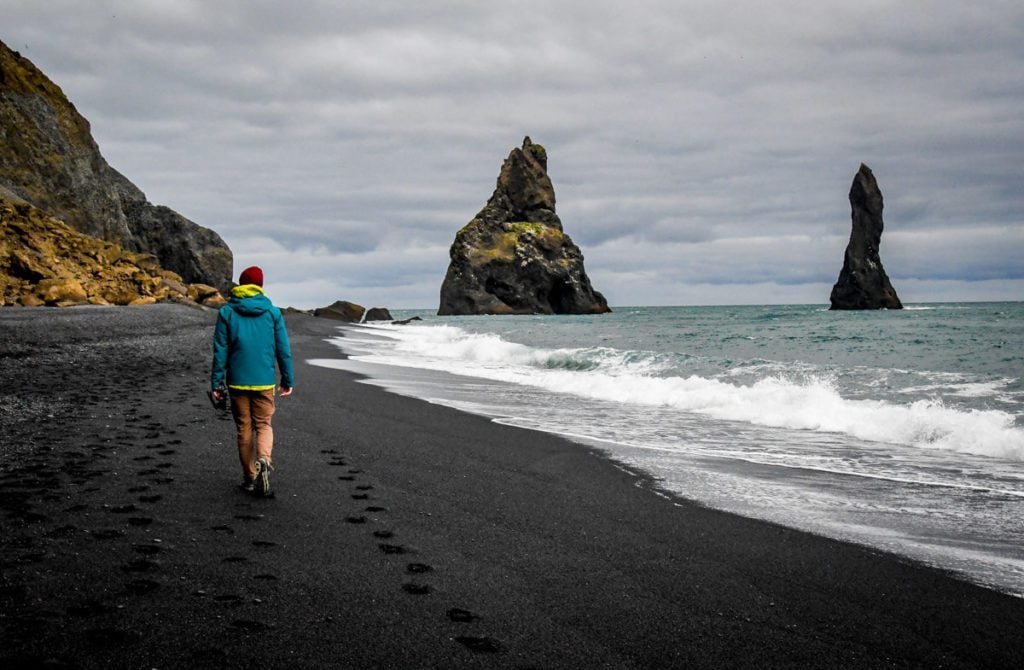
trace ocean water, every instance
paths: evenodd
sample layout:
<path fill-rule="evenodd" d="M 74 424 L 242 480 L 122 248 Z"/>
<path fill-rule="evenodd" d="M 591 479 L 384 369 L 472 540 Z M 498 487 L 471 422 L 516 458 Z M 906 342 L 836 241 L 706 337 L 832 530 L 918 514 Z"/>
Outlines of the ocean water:
<path fill-rule="evenodd" d="M 601 316 L 443 317 L 427 312 L 396 313 L 396 319 L 419 315 L 424 319 L 405 326 L 375 325 L 347 327 L 336 342 L 351 358 L 315 361 L 321 365 L 359 372 L 393 391 L 487 416 L 498 422 L 559 434 L 604 450 L 614 460 L 651 474 L 663 489 L 713 507 L 893 552 L 953 571 L 970 580 L 1024 598 L 1024 302 L 914 305 L 902 311 L 831 312 L 822 306 L 622 308 Z"/>

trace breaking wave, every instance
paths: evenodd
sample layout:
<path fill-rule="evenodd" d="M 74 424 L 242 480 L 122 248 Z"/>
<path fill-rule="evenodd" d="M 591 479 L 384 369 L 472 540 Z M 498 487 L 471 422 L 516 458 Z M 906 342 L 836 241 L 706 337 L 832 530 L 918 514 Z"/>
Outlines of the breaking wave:
<path fill-rule="evenodd" d="M 687 370 L 695 361 L 685 354 L 630 351 L 601 347 L 544 349 L 511 342 L 493 334 L 476 334 L 448 325 L 405 328 L 374 327 L 373 332 L 386 338 L 386 342 L 369 348 L 357 358 L 370 362 L 429 369 L 535 387 L 555 392 L 604 401 L 671 408 L 724 420 L 778 428 L 846 434 L 861 440 L 959 452 L 1024 461 L 1024 429 L 1015 426 L 1015 417 L 1005 411 L 972 409 L 952 406 L 940 398 L 921 399 L 902 404 L 892 401 L 843 397 L 834 378 L 805 364 L 752 365 L 740 382 L 732 368 L 709 374 L 705 365 L 699 375 Z M 345 338 L 346 350 L 353 340 Z"/>

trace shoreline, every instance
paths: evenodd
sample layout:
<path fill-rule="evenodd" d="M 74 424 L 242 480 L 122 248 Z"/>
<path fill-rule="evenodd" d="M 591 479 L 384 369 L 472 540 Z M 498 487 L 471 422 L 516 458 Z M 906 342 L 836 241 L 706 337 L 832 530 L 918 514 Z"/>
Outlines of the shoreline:
<path fill-rule="evenodd" d="M 654 480 L 621 467 L 599 451 L 554 435 L 509 426 L 357 382 L 355 374 L 307 365 L 306 359 L 339 356 L 328 342 L 338 324 L 302 315 L 287 316 L 296 362 L 296 394 L 278 401 L 273 500 L 259 500 L 238 492 L 231 422 L 216 414 L 205 398 L 214 312 L 176 306 L 52 311 L 0 310 L 2 480 L 3 581 L 0 585 L 0 660 L 15 668 L 51 659 L 56 667 L 240 667 L 258 662 L 271 667 L 724 667 L 1019 667 L 1024 661 L 1018 634 L 1024 624 L 1024 602 L 899 557 L 714 510 L 655 490 Z"/>
<path fill-rule="evenodd" d="M 389 347 L 384 347 L 382 360 L 372 340 L 417 338 L 404 328 L 383 333 L 373 324 L 339 324 L 338 344 L 343 347 L 350 336 L 353 352 L 370 355 L 371 362 L 345 355 L 318 361 L 319 365 L 367 377 L 365 382 L 401 395 L 481 416 L 495 423 L 538 431 L 590 448 L 615 463 L 646 474 L 657 489 L 688 502 L 884 552 L 949 572 L 966 581 L 1024 599 L 1024 585 L 1020 577 L 1020 548 L 1013 535 L 972 533 L 968 523 L 959 528 L 931 524 L 929 520 L 956 513 L 931 498 L 917 503 L 917 514 L 894 516 L 907 492 L 884 490 L 887 484 L 999 494 L 988 486 L 930 481 L 926 478 L 898 477 L 865 469 L 845 469 L 751 458 L 738 450 L 725 456 L 704 450 L 687 450 L 686 439 L 702 439 L 697 432 L 683 439 L 680 451 L 638 437 L 612 409 L 608 410 L 616 430 L 605 430 L 604 419 L 589 423 L 603 409 L 596 403 L 579 402 L 571 390 L 564 398 L 545 384 L 509 380 L 505 375 L 476 370 L 461 371 L 457 357 L 451 369 L 442 369 L 431 356 L 423 367 L 405 367 L 406 361 L 389 362 Z M 784 491 L 767 500 L 753 492 L 761 482 Z M 835 511 L 821 505 L 817 495 L 829 501 L 837 500 L 847 508 Z M 577 409 L 575 413 L 547 412 L 548 405 L 556 407 L 564 403 Z M 1000 511 L 1007 520 L 1014 518 L 1012 509 L 1001 509 L 986 520 L 994 520 Z M 722 480 L 728 493 L 723 495 L 713 482 Z M 639 422 L 648 420 L 633 408 L 632 417 Z M 988 507 L 984 501 L 974 498 L 975 509 Z M 755 488 L 740 492 L 737 480 Z M 468 332 L 476 332 L 487 327 L 467 325 Z M 967 455 L 962 467 L 976 466 Z M 651 419 L 656 425 L 665 418 L 659 415 Z M 876 505 L 870 512 L 862 507 Z M 521 376 L 522 367 L 513 367 Z"/>

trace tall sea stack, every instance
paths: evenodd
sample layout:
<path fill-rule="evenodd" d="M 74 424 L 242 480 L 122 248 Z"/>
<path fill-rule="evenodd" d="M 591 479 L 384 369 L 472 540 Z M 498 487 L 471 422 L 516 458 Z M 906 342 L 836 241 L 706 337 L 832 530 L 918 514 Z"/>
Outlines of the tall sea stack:
<path fill-rule="evenodd" d="M 502 166 L 495 191 L 483 209 L 458 232 L 450 249 L 450 264 L 440 292 L 439 315 L 524 314 L 592 314 L 610 312 L 605 298 L 592 288 L 583 266 L 583 255 L 563 229 L 555 210 L 555 193 L 547 171 L 546 150 L 526 137 L 521 148 L 513 149 Z"/>
<path fill-rule="evenodd" d="M 866 165 L 862 164 L 853 181 L 849 195 L 851 205 L 852 227 L 850 239 L 844 255 L 844 264 L 830 297 L 832 310 L 902 309 L 902 305 L 880 261 L 879 252 L 880 241 L 883 230 L 883 198 L 872 172 Z"/>
<path fill-rule="evenodd" d="M 150 203 L 142 191 L 107 164 L 91 134 L 90 125 L 56 85 L 30 61 L 0 42 L 0 192 L 33 206 L 82 233 L 115 244 L 129 251 L 154 254 L 163 268 L 174 271 L 187 282 L 207 284 L 225 290 L 231 286 L 233 254 L 216 232 L 198 225 L 170 209 Z"/>

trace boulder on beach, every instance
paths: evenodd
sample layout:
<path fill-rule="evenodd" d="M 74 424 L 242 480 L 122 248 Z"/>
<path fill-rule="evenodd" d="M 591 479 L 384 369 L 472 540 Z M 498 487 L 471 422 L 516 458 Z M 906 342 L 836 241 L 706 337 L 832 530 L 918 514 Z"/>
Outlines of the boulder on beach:
<path fill-rule="evenodd" d="M 313 315 L 317 317 L 332 319 L 346 322 L 355 323 L 361 322 L 366 309 L 362 306 L 348 301 L 339 300 L 323 308 L 317 308 L 313 311 Z"/>
<path fill-rule="evenodd" d="M 371 321 L 390 321 L 394 319 L 387 308 L 379 307 L 373 307 L 366 311 L 364 320 L 368 322 Z"/>
<path fill-rule="evenodd" d="M 862 163 L 853 181 L 849 195 L 851 205 L 852 227 L 851 236 L 844 255 L 844 265 L 830 295 L 831 310 L 902 309 L 902 305 L 882 265 L 879 255 L 880 242 L 883 229 L 883 198 L 872 171 Z"/>
<path fill-rule="evenodd" d="M 175 272 L 184 282 L 209 284 L 225 292 L 231 287 L 233 254 L 217 233 L 194 223 L 171 209 L 151 204 L 141 190 L 107 164 L 91 134 L 90 125 L 56 85 L 30 61 L 0 42 L 0 187 L 10 196 L 23 200 L 82 233 L 112 243 L 129 252 L 152 254 L 163 268 Z"/>
<path fill-rule="evenodd" d="M 450 250 L 450 263 L 440 291 L 439 315 L 518 314 L 593 314 L 610 312 L 605 298 L 592 287 L 584 269 L 582 253 L 565 232 L 555 210 L 555 193 L 547 171 L 546 150 L 526 136 L 521 147 L 513 149 L 502 166 L 494 192 L 483 209 L 457 233 Z"/>

